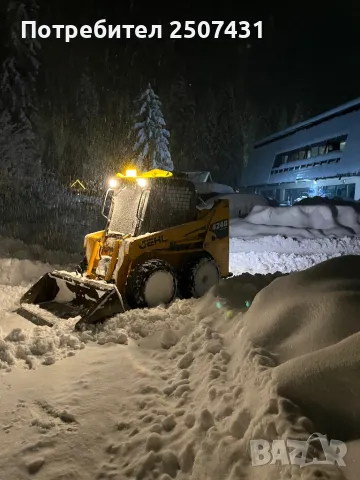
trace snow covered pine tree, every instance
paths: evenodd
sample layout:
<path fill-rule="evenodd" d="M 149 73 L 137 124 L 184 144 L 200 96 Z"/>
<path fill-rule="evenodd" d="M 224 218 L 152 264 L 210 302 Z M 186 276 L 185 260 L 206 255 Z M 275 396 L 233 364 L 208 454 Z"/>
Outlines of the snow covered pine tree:
<path fill-rule="evenodd" d="M 136 154 L 136 166 L 141 170 L 147 170 L 157 168 L 172 171 L 174 168 L 169 149 L 169 140 L 170 134 L 166 127 L 165 121 L 161 109 L 162 105 L 158 97 L 149 83 L 148 87 L 138 100 L 141 106 L 139 113 L 135 116 L 139 119 L 135 123 L 133 129 L 136 135 L 136 142 L 133 150 Z"/>

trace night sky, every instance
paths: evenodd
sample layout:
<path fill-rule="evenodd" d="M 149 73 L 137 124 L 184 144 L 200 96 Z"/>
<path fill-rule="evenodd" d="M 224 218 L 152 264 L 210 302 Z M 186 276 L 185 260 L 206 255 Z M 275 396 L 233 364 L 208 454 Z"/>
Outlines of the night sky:
<path fill-rule="evenodd" d="M 284 98 L 290 102 L 303 101 L 310 110 L 317 112 L 331 107 L 360 95 L 360 71 L 358 56 L 360 13 L 360 4 L 356 2 L 344 2 L 331 4 L 323 2 L 259 2 L 255 0 L 248 3 L 224 0 L 218 8 L 215 3 L 187 1 L 177 2 L 123 0 L 119 3 L 109 0 L 80 2 L 66 1 L 59 2 L 41 1 L 41 20 L 47 24 L 55 23 L 92 24 L 104 17 L 109 24 L 158 24 L 166 25 L 173 20 L 262 20 L 264 24 L 263 40 L 258 40 L 254 37 L 249 40 L 233 39 L 192 39 L 170 40 L 165 32 L 162 40 L 131 39 L 111 40 L 77 40 L 65 45 L 61 40 L 41 41 L 46 55 L 48 47 L 57 52 L 59 63 L 71 70 L 74 66 L 74 58 L 89 55 L 93 58 L 93 66 L 100 62 L 106 47 L 118 54 L 119 65 L 124 75 L 131 75 L 136 85 L 141 77 L 150 78 L 160 86 L 169 82 L 178 73 L 184 75 L 192 86 L 200 92 L 205 84 L 216 86 L 225 82 L 238 84 L 240 75 L 242 86 L 250 96 L 260 98 Z M 123 50 L 133 51 L 135 63 L 131 65 L 121 65 Z M 53 58 L 48 60 L 49 69 L 55 67 Z"/>
<path fill-rule="evenodd" d="M 43 67 L 57 76 L 66 70 L 66 75 L 76 73 L 79 61 L 90 55 L 93 69 L 100 68 L 107 47 L 115 55 L 123 75 L 131 78 L 134 88 L 140 82 L 150 79 L 160 86 L 168 83 L 178 74 L 184 75 L 194 89 L 201 93 L 204 85 L 217 87 L 225 82 L 239 86 L 239 78 L 248 95 L 264 101 L 270 96 L 276 100 L 285 98 L 289 102 L 301 101 L 306 103 L 307 108 L 316 113 L 360 95 L 360 73 L 358 49 L 360 44 L 360 3 L 352 1 L 331 4 L 324 2 L 261 2 L 254 0 L 248 3 L 235 1 L 223 0 L 220 7 L 215 3 L 184 0 L 179 2 L 123 0 L 116 2 L 109 0 L 72 1 L 68 0 L 56 1 L 40 0 L 40 24 L 65 23 L 79 25 L 91 24 L 104 17 L 109 24 L 161 24 L 165 27 L 171 20 L 236 20 L 263 21 L 263 39 L 257 40 L 255 36 L 249 40 L 223 38 L 215 40 L 207 39 L 193 39 L 169 40 L 167 33 L 162 40 L 112 39 L 74 40 L 69 44 L 53 39 L 41 40 L 43 51 Z M 5 55 L 4 41 L 6 31 L 5 16 L 1 15 L 2 38 L 0 54 Z M 121 64 L 124 51 L 133 52 L 134 65 Z M 6 8 L 6 1 L 1 1 L 1 9 Z"/>

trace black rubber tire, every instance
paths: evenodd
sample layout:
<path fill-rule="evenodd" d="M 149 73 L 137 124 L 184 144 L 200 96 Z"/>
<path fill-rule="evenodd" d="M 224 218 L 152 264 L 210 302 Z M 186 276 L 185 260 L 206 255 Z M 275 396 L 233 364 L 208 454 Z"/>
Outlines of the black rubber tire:
<path fill-rule="evenodd" d="M 218 276 L 218 282 L 220 279 L 220 274 L 218 266 L 214 259 L 208 254 L 204 254 L 192 259 L 184 264 L 179 273 L 178 278 L 178 291 L 179 297 L 184 299 L 195 298 L 200 298 L 196 291 L 195 279 L 198 271 L 205 263 L 211 263 L 214 268 L 217 272 Z"/>
<path fill-rule="evenodd" d="M 171 303 L 175 298 L 177 294 L 177 280 L 176 275 L 171 265 L 165 261 L 157 259 L 151 259 L 135 266 L 130 273 L 127 281 L 125 290 L 127 303 L 132 308 L 150 308 L 145 298 L 145 290 L 147 282 L 154 273 L 161 271 L 171 273 L 173 280 L 173 294 L 167 303 Z"/>

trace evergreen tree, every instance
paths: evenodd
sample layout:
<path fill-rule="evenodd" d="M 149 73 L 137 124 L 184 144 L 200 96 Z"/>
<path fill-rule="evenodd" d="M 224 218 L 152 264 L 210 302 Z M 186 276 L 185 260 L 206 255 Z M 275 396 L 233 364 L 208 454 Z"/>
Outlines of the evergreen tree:
<path fill-rule="evenodd" d="M 158 96 L 154 92 L 154 91 L 149 83 L 148 87 L 138 100 L 141 106 L 139 112 L 136 116 L 138 120 L 134 125 L 133 129 L 136 136 L 136 142 L 133 150 L 136 155 L 136 164 L 139 169 L 144 170 L 156 168 L 172 171 L 174 167 L 169 149 L 169 140 L 170 134 L 166 127 L 165 121 L 161 110 L 162 106 Z"/>
<path fill-rule="evenodd" d="M 10 0 L 7 11 L 7 16 L 9 28 L 8 55 L 3 65 L 0 83 L 1 90 L 0 107 L 2 118 L 2 123 L 6 124 L 8 128 L 1 131 L 0 143 L 4 144 L 6 132 L 10 128 L 13 133 L 11 137 L 12 147 L 7 149 L 7 170 L 22 177 L 32 178 L 39 173 L 40 165 L 36 142 L 36 138 L 34 126 L 37 112 L 36 106 L 37 102 L 36 95 L 36 82 L 39 66 L 37 55 L 39 46 L 38 42 L 30 37 L 22 39 L 21 34 L 22 22 L 36 19 L 37 6 L 34 0 L 29 0 L 26 5 L 19 0 Z M 16 157 L 10 154 L 17 151 Z"/>

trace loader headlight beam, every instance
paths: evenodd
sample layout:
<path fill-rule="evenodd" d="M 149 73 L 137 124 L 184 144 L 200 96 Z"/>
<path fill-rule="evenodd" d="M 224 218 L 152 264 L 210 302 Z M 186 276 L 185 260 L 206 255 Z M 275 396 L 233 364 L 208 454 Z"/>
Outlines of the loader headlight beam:
<path fill-rule="evenodd" d="M 145 187 L 147 184 L 147 180 L 144 178 L 139 178 L 138 177 L 137 182 L 140 187 Z"/>
<path fill-rule="evenodd" d="M 109 188 L 113 189 L 117 187 L 118 185 L 118 180 L 114 178 L 110 178 L 108 182 L 108 184 Z"/>

